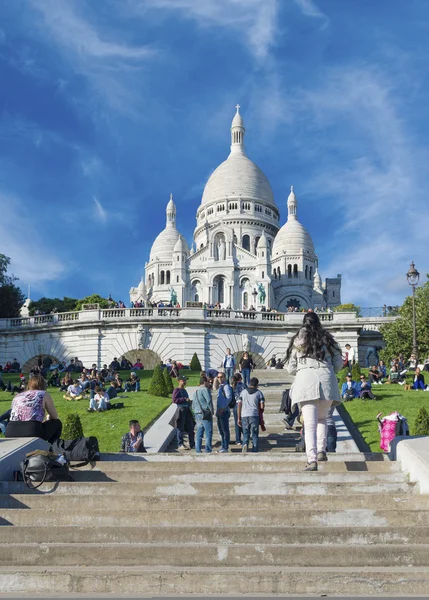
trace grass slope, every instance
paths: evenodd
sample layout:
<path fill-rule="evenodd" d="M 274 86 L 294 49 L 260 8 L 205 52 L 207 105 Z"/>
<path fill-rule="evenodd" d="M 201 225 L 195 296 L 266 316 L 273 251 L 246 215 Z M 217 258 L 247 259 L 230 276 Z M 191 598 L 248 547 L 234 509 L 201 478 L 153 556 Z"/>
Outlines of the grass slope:
<path fill-rule="evenodd" d="M 81 419 L 85 437 L 92 435 L 98 437 L 101 452 L 119 452 L 122 435 L 128 431 L 128 422 L 132 419 L 138 419 L 144 431 L 171 403 L 171 397 L 157 397 L 149 395 L 147 391 L 153 371 L 138 372 L 141 380 L 141 392 L 119 394 L 127 398 L 116 400 L 125 404 L 125 409 L 112 410 L 101 413 L 88 413 L 89 399 L 76 402 L 68 402 L 63 398 L 64 392 L 60 392 L 58 388 L 49 387 L 48 390 L 52 397 L 60 417 L 63 421 L 68 413 L 78 413 Z M 6 392 L 0 392 L 0 415 L 11 407 L 12 394 Z M 199 373 L 185 372 L 188 379 L 188 385 L 199 385 Z M 18 385 L 19 374 L 3 374 L 3 380 L 6 384 L 9 380 Z M 121 376 L 125 382 L 129 375 L 129 371 L 121 371 Z M 174 385 L 177 385 L 177 381 L 173 380 Z"/>
<path fill-rule="evenodd" d="M 365 441 L 373 452 L 383 452 L 380 448 L 380 438 L 378 430 L 377 414 L 381 412 L 385 416 L 395 411 L 397 411 L 407 418 L 410 430 L 410 434 L 414 436 L 414 426 L 418 411 L 422 407 L 426 407 L 429 411 L 429 393 L 422 391 L 406 391 L 401 385 L 374 385 L 372 391 L 378 400 L 364 400 L 356 399 L 342 404 L 347 411 L 362 435 Z M 407 383 L 411 383 L 412 376 L 407 379 Z M 363 372 L 367 373 L 367 369 L 363 369 Z"/>

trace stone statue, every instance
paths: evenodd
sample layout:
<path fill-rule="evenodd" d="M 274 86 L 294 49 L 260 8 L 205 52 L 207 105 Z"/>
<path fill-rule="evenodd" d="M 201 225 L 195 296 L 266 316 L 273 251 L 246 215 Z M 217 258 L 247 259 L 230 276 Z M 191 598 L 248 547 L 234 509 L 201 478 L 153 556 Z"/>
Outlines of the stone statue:
<path fill-rule="evenodd" d="M 264 285 L 261 283 L 259 283 L 258 288 L 259 296 L 259 300 L 260 304 L 264 304 L 265 302 L 266 297 L 266 293 Z"/>
<path fill-rule="evenodd" d="M 243 334 L 242 337 L 242 341 L 243 351 L 248 352 L 250 351 L 251 343 L 250 336 L 247 334 Z"/>
<path fill-rule="evenodd" d="M 174 288 L 170 288 L 170 301 L 172 305 L 172 306 L 176 306 L 177 302 L 177 294 Z"/>
<path fill-rule="evenodd" d="M 220 238 L 219 242 L 218 243 L 218 260 L 225 260 L 226 256 L 226 246 L 225 242 L 223 238 Z"/>
<path fill-rule="evenodd" d="M 138 347 L 139 349 L 143 349 L 145 348 L 146 336 L 146 332 L 145 328 L 141 325 L 139 325 L 137 329 L 137 333 Z"/>

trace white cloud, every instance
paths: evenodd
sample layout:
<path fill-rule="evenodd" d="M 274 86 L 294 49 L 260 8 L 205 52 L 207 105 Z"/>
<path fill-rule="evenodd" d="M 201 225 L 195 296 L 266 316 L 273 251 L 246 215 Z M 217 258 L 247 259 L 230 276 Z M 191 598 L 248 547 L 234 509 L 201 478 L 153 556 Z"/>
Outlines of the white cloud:
<path fill-rule="evenodd" d="M 322 12 L 313 0 L 294 0 L 300 9 L 302 13 L 306 16 L 322 20 L 322 30 L 329 25 L 329 19 L 326 14 Z"/>
<path fill-rule="evenodd" d="M 194 19 L 200 27 L 221 27 L 235 30 L 239 40 L 244 41 L 256 58 L 261 59 L 266 57 L 271 46 L 274 42 L 277 31 L 278 0 L 144 0 L 135 5 L 135 0 L 130 0 L 129 4 L 134 10 L 137 6 L 144 10 L 142 14 L 146 15 L 147 9 L 176 11 L 180 11 L 184 18 Z"/>
<path fill-rule="evenodd" d="M 62 278 L 65 272 L 65 267 L 56 249 L 52 247 L 48 240 L 48 228 L 38 228 L 37 223 L 20 200 L 0 190 L 0 205 L 2 221 L 1 252 L 11 258 L 10 272 L 19 278 L 18 285 L 25 287 L 29 284 L 33 285 L 40 289 L 46 282 Z"/>
<path fill-rule="evenodd" d="M 94 195 L 93 200 L 95 204 L 95 209 L 97 217 L 99 218 L 101 222 L 106 223 L 108 219 L 108 214 L 104 208 L 103 207 L 100 201 L 99 201 Z"/>

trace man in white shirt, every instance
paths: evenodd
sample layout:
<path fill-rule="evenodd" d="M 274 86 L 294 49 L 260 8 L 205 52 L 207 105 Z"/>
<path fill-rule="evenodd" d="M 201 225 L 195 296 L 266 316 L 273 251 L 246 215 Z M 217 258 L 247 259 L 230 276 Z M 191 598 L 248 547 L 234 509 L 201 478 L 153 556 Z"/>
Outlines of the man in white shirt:
<path fill-rule="evenodd" d="M 354 350 L 351 346 L 350 344 L 346 344 L 345 347 L 344 367 L 346 367 L 350 370 L 351 370 L 354 363 L 355 354 Z"/>
<path fill-rule="evenodd" d="M 74 400 L 78 400 L 82 399 L 83 395 L 83 391 L 81 386 L 79 384 L 78 380 L 75 382 L 73 382 L 68 386 L 66 394 L 64 396 L 65 399 L 69 401 Z"/>
<path fill-rule="evenodd" d="M 110 401 L 109 395 L 99 386 L 95 386 L 95 394 L 93 398 L 91 398 L 89 407 L 88 412 L 102 412 L 108 409 L 108 405 Z"/>

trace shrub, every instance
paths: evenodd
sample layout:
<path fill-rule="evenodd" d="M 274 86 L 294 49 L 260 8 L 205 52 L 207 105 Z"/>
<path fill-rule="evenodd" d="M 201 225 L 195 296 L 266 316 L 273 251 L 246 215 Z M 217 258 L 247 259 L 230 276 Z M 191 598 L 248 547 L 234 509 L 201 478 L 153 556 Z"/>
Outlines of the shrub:
<path fill-rule="evenodd" d="M 342 304 L 337 306 L 332 309 L 336 312 L 354 312 L 356 313 L 356 317 L 358 317 L 362 316 L 361 313 L 361 307 L 353 304 L 351 303 L 347 303 L 349 304 Z"/>
<path fill-rule="evenodd" d="M 345 383 L 347 374 L 349 372 L 347 367 L 345 367 L 338 372 L 337 375 L 339 382 L 340 387 L 342 387 L 343 383 Z"/>
<path fill-rule="evenodd" d="M 191 360 L 190 366 L 191 370 L 201 372 L 202 368 L 196 352 L 195 352 Z"/>
<path fill-rule="evenodd" d="M 361 369 L 359 363 L 355 363 L 352 365 L 352 369 L 351 371 L 352 375 L 352 379 L 355 381 L 358 381 L 361 375 Z"/>
<path fill-rule="evenodd" d="M 162 365 L 156 366 L 149 386 L 148 393 L 155 396 L 161 397 L 165 397 L 169 395 L 168 393 L 167 386 L 166 382 L 164 378 Z"/>
<path fill-rule="evenodd" d="M 429 435 L 429 415 L 425 407 L 420 408 L 415 421 L 414 428 L 414 435 L 422 435 L 426 436 Z"/>
<path fill-rule="evenodd" d="M 172 394 L 172 393 L 174 389 L 174 385 L 171 377 L 167 368 L 163 368 L 163 375 L 168 395 Z"/>
<path fill-rule="evenodd" d="M 82 425 L 79 415 L 75 413 L 67 415 L 63 423 L 62 438 L 66 440 L 74 440 L 80 437 L 84 437 Z"/>

